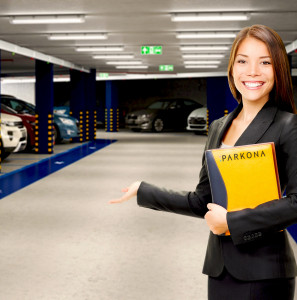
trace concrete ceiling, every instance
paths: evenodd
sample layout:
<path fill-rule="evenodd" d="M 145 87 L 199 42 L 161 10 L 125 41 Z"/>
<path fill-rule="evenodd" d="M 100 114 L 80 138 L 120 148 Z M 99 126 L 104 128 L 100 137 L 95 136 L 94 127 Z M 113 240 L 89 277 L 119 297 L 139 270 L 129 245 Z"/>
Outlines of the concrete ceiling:
<path fill-rule="evenodd" d="M 164 73 L 215 72 L 226 72 L 229 51 L 218 51 L 226 56 L 220 59 L 219 67 L 213 71 L 206 69 L 186 69 L 180 45 L 231 45 L 233 38 L 213 39 L 180 39 L 176 37 L 176 33 L 186 31 L 233 31 L 237 32 L 244 27 L 254 24 L 263 24 L 271 27 L 279 33 L 286 46 L 297 40 L 297 0 L 264 0 L 260 1 L 250 0 L 161 0 L 23 0 L 0 0 L 0 40 L 24 47 L 88 68 L 96 68 L 97 72 L 109 73 L 111 75 L 123 73 L 138 73 L 160 74 L 159 65 L 174 65 L 174 71 Z M 96 60 L 91 57 L 95 53 L 85 52 L 77 52 L 75 47 L 84 46 L 113 46 L 123 45 L 124 49 L 123 54 L 134 54 L 134 60 L 140 60 L 143 65 L 147 65 L 149 69 L 141 70 L 126 69 L 120 70 L 106 63 L 106 59 Z M 14 25 L 9 22 L 11 16 L 22 15 L 40 15 L 43 14 L 85 14 L 85 22 L 80 24 L 22 25 Z M 243 12 L 250 12 L 250 21 L 238 21 L 178 22 L 172 22 L 171 13 L 186 12 Z M 9 52 L 2 51 L 2 74 L 6 75 L 27 74 L 34 72 L 34 59 Z M 107 40 L 89 41 L 59 41 L 49 40 L 48 36 L 53 33 L 86 33 L 88 32 L 98 32 L 107 34 Z M 140 49 L 141 45 L 163 45 L 163 55 L 141 55 Z M 293 66 L 297 68 L 297 55 L 293 51 Z M 61 72 L 67 69 L 56 66 L 55 73 Z"/>

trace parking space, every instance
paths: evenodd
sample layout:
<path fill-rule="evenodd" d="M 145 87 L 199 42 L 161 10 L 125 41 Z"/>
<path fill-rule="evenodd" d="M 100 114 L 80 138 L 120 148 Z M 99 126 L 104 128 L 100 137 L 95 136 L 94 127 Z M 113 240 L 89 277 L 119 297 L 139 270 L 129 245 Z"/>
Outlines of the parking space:
<path fill-rule="evenodd" d="M 3 175 L 34 163 L 36 163 L 44 159 L 49 158 L 53 156 L 53 154 L 37 154 L 32 151 L 32 153 L 20 152 L 13 153 L 5 159 L 2 163 L 2 172 L 0 173 L 0 177 Z M 62 153 L 70 149 L 72 149 L 82 144 L 80 143 L 62 143 L 64 144 L 59 144 L 55 145 L 54 152 L 54 154 L 57 154 Z"/>

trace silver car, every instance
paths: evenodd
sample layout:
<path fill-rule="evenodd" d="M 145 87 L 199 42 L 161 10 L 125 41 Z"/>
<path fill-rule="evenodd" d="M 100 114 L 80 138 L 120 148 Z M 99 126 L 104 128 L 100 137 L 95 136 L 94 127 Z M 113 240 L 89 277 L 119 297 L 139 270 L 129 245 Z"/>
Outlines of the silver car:
<path fill-rule="evenodd" d="M 207 131 L 207 107 L 205 106 L 191 112 L 189 116 L 188 115 L 187 126 L 186 130 L 192 131 L 198 133 L 206 133 Z"/>
<path fill-rule="evenodd" d="M 187 124 L 187 118 L 190 112 L 203 106 L 199 103 L 190 99 L 184 99 L 180 98 L 178 99 L 161 99 L 154 102 L 144 109 L 132 112 L 126 115 L 125 122 L 127 127 L 134 131 L 150 131 L 161 132 L 165 130 L 182 130 L 186 128 Z"/>

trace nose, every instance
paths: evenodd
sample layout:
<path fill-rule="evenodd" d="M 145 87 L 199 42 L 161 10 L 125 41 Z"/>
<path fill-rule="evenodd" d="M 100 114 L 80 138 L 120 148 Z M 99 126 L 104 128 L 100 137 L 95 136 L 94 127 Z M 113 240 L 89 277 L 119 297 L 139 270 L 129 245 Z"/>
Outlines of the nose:
<path fill-rule="evenodd" d="M 260 75 L 260 69 L 258 63 L 254 62 L 251 62 L 249 65 L 248 71 L 248 75 L 253 77 L 256 76 Z"/>

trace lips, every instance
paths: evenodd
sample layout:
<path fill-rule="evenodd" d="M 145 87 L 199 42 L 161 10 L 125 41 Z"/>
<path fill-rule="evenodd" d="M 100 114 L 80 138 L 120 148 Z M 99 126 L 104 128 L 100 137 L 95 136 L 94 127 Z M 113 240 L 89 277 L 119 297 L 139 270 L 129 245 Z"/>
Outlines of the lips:
<path fill-rule="evenodd" d="M 264 82 L 260 81 L 254 82 L 256 81 L 243 81 L 243 83 L 246 87 L 251 88 L 257 88 L 264 85 Z"/>

